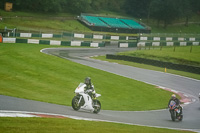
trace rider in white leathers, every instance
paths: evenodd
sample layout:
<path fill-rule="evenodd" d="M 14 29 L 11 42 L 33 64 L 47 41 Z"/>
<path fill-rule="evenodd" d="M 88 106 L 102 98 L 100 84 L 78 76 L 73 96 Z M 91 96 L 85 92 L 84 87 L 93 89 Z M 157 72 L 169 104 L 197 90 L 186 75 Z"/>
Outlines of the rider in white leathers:
<path fill-rule="evenodd" d="M 85 82 L 84 82 L 86 85 L 85 89 L 85 93 L 88 93 L 92 99 L 95 99 L 96 97 L 94 87 L 91 82 L 91 78 L 90 77 L 86 77 L 85 80 Z"/>

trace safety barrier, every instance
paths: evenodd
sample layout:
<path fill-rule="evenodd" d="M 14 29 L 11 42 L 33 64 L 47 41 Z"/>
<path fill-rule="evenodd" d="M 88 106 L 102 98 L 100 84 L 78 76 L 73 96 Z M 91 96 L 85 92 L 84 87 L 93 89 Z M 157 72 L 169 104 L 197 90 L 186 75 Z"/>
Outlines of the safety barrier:
<path fill-rule="evenodd" d="M 40 33 L 42 34 L 38 33 L 39 34 L 35 33 L 16 33 L 14 36 L 17 37 L 30 38 L 34 37 L 41 38 L 68 38 L 66 37 L 71 38 L 77 38 L 84 39 L 82 38 L 95 39 L 100 40 L 104 39 L 113 40 L 138 40 L 138 39 L 137 35 L 133 36 L 119 36 L 111 35 L 107 35 L 89 34 L 77 33 L 73 33 L 63 32 L 62 34 L 58 34 L 46 33 Z M 13 34 L 14 33 L 10 33 L 9 32 L 8 37 L 13 37 Z"/>
<path fill-rule="evenodd" d="M 196 45 L 200 45 L 200 42 L 137 42 L 139 43 L 135 42 L 131 42 L 127 43 L 120 42 L 119 45 L 119 47 L 124 48 L 124 47 L 128 48 L 129 47 L 134 47 L 132 46 L 137 47 L 141 47 L 156 46 L 187 46 Z"/>
<path fill-rule="evenodd" d="M 137 40 L 146 42 L 157 41 L 166 42 L 171 41 L 175 42 L 176 41 L 189 41 L 193 42 L 196 41 L 200 41 L 200 37 L 167 37 L 149 37 L 145 36 L 139 37 L 137 35 L 129 36 L 121 36 L 113 35 L 99 34 L 79 33 L 74 33 L 64 32 L 60 34 L 44 33 L 16 33 L 15 37 L 19 37 L 30 38 L 34 37 L 45 38 L 61 38 L 65 37 L 80 38 L 99 39 L 101 40 L 101 39 L 118 40 Z M 11 33 L 10 32 L 9 37 L 13 37 L 13 33 Z"/>
<path fill-rule="evenodd" d="M 46 40 L 32 39 L 28 39 L 12 38 L 3 38 L 3 43 L 22 43 L 37 44 L 55 45 L 60 46 L 81 46 L 96 47 L 104 47 L 105 45 L 105 43 L 103 42 L 93 42 L 77 41 L 64 41 L 50 40 Z"/>
<path fill-rule="evenodd" d="M 40 38 L 63 38 L 67 37 L 71 39 L 72 41 L 72 38 L 78 38 L 80 39 L 89 38 L 93 40 L 101 40 L 105 39 L 110 40 L 129 41 L 133 41 L 131 42 L 121 42 L 119 43 L 119 47 L 133 47 L 152 46 L 183 46 L 196 45 L 200 45 L 200 38 L 196 37 L 150 37 L 144 36 L 140 37 L 136 36 L 125 36 L 107 35 L 90 34 L 76 33 L 72 33 L 64 32 L 61 34 L 57 34 L 43 33 L 39 34 L 33 33 L 18 33 L 17 32 L 16 37 L 31 38 L 35 38 L 33 37 Z M 13 36 L 13 33 L 10 33 L 9 36 Z M 73 41 L 72 44 L 74 44 Z"/>
<path fill-rule="evenodd" d="M 200 41 L 200 38 L 192 37 L 140 37 L 140 39 L 138 40 L 143 41 Z"/>

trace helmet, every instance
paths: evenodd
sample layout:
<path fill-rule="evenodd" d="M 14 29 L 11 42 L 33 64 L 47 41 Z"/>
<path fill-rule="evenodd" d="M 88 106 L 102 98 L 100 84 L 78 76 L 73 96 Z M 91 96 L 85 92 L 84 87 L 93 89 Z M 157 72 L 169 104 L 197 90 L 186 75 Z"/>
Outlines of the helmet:
<path fill-rule="evenodd" d="M 172 94 L 172 98 L 176 98 L 176 95 L 174 94 Z"/>
<path fill-rule="evenodd" d="M 90 77 L 86 77 L 85 80 L 85 84 L 87 85 L 91 84 L 91 78 Z"/>

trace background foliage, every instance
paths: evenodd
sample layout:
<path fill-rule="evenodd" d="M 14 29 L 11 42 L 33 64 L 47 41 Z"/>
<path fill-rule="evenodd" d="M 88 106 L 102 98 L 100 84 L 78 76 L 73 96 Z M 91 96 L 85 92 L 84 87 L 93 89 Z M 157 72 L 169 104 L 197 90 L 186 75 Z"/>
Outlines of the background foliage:
<path fill-rule="evenodd" d="M 27 1 L 21 0 L 1 0 L 0 6 L 3 9 L 5 2 L 12 2 L 14 5 L 14 10 L 27 10 L 31 11 L 48 12 L 69 12 L 73 13 L 90 12 L 98 11 L 102 10 L 126 12 L 131 15 L 135 17 L 146 17 L 152 13 L 159 13 L 165 16 L 165 13 L 167 16 L 171 12 L 178 12 L 180 16 L 181 15 L 185 14 L 185 12 L 189 12 L 200 13 L 200 1 L 198 0 L 145 0 L 94 0 L 33 0 L 25 0 Z M 164 10 L 161 13 L 160 10 Z M 173 9 L 172 11 L 168 9 Z"/>

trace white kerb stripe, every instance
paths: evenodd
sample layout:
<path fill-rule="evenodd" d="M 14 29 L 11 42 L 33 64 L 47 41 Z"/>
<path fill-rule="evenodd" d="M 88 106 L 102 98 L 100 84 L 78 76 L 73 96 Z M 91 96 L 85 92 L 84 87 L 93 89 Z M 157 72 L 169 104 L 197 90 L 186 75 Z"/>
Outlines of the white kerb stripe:
<path fill-rule="evenodd" d="M 79 38 L 84 38 L 84 34 L 79 34 L 75 33 L 74 36 L 74 37 Z"/>
<path fill-rule="evenodd" d="M 167 42 L 167 44 L 165 45 L 169 46 L 173 46 L 174 44 L 174 42 Z"/>
<path fill-rule="evenodd" d="M 140 37 L 140 40 L 147 40 L 147 37 Z"/>
<path fill-rule="evenodd" d="M 99 47 L 99 43 L 91 43 L 90 46 L 93 47 Z"/>
<path fill-rule="evenodd" d="M 50 45 L 61 45 L 61 41 L 50 40 Z"/>
<path fill-rule="evenodd" d="M 128 47 L 128 43 L 120 43 L 120 46 L 118 47 L 123 47 L 127 48 Z"/>
<path fill-rule="evenodd" d="M 16 38 L 3 38 L 3 43 L 16 43 Z"/>
<path fill-rule="evenodd" d="M 71 46 L 81 46 L 81 41 L 71 41 Z"/>
<path fill-rule="evenodd" d="M 172 41 L 172 37 L 166 37 L 166 41 Z"/>
<path fill-rule="evenodd" d="M 93 38 L 96 39 L 103 39 L 103 35 L 93 35 Z"/>
<path fill-rule="evenodd" d="M 179 37 L 178 40 L 179 41 L 184 41 L 184 38 Z"/>
<path fill-rule="evenodd" d="M 20 33 L 20 37 L 32 37 L 32 33 Z"/>
<path fill-rule="evenodd" d="M 160 46 L 160 42 L 152 42 L 152 46 Z"/>
<path fill-rule="evenodd" d="M 18 113 L 0 113 L 0 117 L 38 117 L 35 115 L 28 114 Z"/>
<path fill-rule="evenodd" d="M 180 46 L 186 46 L 187 44 L 187 42 L 180 42 Z"/>
<path fill-rule="evenodd" d="M 189 38 L 189 41 L 195 41 L 195 38 Z"/>
<path fill-rule="evenodd" d="M 153 40 L 156 41 L 160 41 L 160 37 L 154 37 Z"/>
<path fill-rule="evenodd" d="M 119 40 L 119 36 L 111 36 L 111 39 L 114 40 Z"/>
<path fill-rule="evenodd" d="M 53 34 L 42 34 L 42 38 L 53 38 Z"/>
<path fill-rule="evenodd" d="M 199 42 L 193 42 L 193 45 L 199 45 Z"/>
<path fill-rule="evenodd" d="M 35 39 L 28 39 L 28 43 L 37 44 L 39 44 L 39 40 Z"/>
<path fill-rule="evenodd" d="M 145 42 L 140 42 L 136 44 L 138 45 L 136 46 L 145 46 Z"/>

